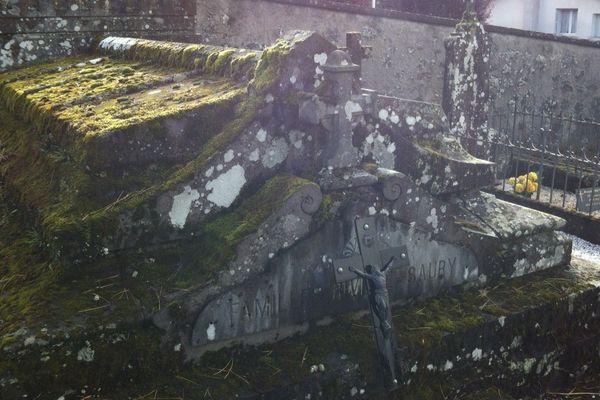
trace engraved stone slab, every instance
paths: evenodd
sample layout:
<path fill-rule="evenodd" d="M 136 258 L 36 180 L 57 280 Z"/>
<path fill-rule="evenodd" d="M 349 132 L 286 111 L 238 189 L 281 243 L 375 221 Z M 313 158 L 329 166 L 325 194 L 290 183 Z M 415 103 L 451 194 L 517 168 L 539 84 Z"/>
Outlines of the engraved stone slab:
<path fill-rule="evenodd" d="M 233 339 L 242 341 L 251 334 L 257 341 L 275 338 L 310 321 L 315 321 L 334 315 L 368 308 L 367 291 L 362 278 L 346 279 L 346 272 L 337 276 L 333 265 L 345 267 L 352 265 L 359 268 L 362 264 L 352 217 L 347 222 L 336 220 L 327 222 L 321 230 L 270 260 L 264 274 L 215 298 L 200 311 L 193 329 L 191 341 L 193 346 L 204 346 Z M 375 218 L 373 223 L 377 233 L 377 260 L 388 260 L 390 252 L 406 252 L 410 264 L 399 260 L 386 272 L 389 295 L 392 302 L 413 297 L 431 297 L 450 287 L 478 280 L 478 262 L 472 251 L 467 248 L 431 239 L 429 234 L 416 230 L 410 226 L 380 215 Z"/>

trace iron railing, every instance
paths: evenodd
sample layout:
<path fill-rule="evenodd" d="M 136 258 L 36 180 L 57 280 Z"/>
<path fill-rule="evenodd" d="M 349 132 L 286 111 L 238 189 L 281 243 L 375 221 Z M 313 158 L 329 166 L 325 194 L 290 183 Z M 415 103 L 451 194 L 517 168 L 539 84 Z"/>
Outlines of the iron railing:
<path fill-rule="evenodd" d="M 590 216 L 600 217 L 600 122 L 553 113 L 546 107 L 533 107 L 530 102 L 515 98 L 502 110 L 491 110 L 489 117 L 489 125 L 496 133 L 485 138 L 461 136 L 461 139 L 467 148 L 471 148 L 474 140 L 480 144 L 476 156 L 496 162 L 498 182 L 495 189 L 503 192 L 526 197 L 531 200 L 572 211 L 585 213 Z"/>

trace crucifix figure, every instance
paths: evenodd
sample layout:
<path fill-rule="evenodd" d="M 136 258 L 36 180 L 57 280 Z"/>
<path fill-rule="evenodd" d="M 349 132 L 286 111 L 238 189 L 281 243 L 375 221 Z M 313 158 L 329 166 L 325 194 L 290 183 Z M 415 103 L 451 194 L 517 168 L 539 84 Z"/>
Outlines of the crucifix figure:
<path fill-rule="evenodd" d="M 378 245 L 376 224 L 376 220 L 373 216 L 365 218 L 357 218 L 354 225 L 359 249 L 359 254 L 342 259 L 334 260 L 333 264 L 337 283 L 353 280 L 359 277 L 363 278 L 367 284 L 371 314 L 378 354 L 382 368 L 386 388 L 391 391 L 397 387 L 396 366 L 396 345 L 393 330 L 391 311 L 386 282 L 386 271 L 396 262 L 400 267 L 409 265 L 406 246 L 392 247 L 380 249 Z M 363 267 L 362 271 L 357 267 Z"/>
<path fill-rule="evenodd" d="M 388 262 L 379 270 L 375 267 L 371 265 L 367 265 L 365 268 L 367 272 L 362 272 L 351 266 L 348 270 L 367 280 L 369 287 L 369 296 L 370 304 L 379 322 L 379 328 L 383 336 L 387 338 L 392 329 L 392 325 L 388 318 L 389 311 L 387 290 L 385 272 L 393 263 L 396 257 L 392 256 Z"/>

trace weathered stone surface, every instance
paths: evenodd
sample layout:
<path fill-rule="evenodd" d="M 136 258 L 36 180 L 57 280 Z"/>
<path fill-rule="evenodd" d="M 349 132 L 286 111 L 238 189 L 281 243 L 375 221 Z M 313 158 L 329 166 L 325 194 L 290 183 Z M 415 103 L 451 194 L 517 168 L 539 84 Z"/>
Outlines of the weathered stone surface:
<path fill-rule="evenodd" d="M 399 172 L 378 169 L 380 184 L 372 186 L 355 187 L 349 182 L 340 190 L 346 198 L 340 198 L 338 208 L 342 214 L 288 250 L 284 250 L 270 261 L 265 274 L 245 276 L 244 284 L 227 291 L 207 303 L 196 320 L 192 336 L 192 345 L 217 349 L 233 340 L 251 343 L 280 338 L 303 330 L 308 322 L 321 320 L 343 312 L 367 308 L 366 291 L 360 278 L 336 283 L 331 261 L 348 259 L 343 265 L 362 262 L 354 256 L 358 250 L 352 221 L 356 215 L 377 215 L 378 246 L 385 261 L 390 257 L 386 249 L 405 245 L 409 262 L 406 266 L 393 267 L 388 274 L 388 290 L 393 301 L 405 302 L 410 299 L 434 296 L 454 286 L 488 285 L 505 275 L 514 277 L 566 264 L 570 259 L 570 241 L 552 230 L 565 222 L 550 216 L 520 235 L 502 236 L 493 223 L 489 223 L 464 201 L 444 202 L 432 197 Z M 480 201 L 501 208 L 495 215 L 512 217 L 520 213 L 525 225 L 537 212 L 497 200 L 489 195 L 480 195 Z M 386 190 L 382 200 L 380 190 Z"/>
<path fill-rule="evenodd" d="M 305 168 L 319 157 L 316 147 L 323 142 L 315 133 L 308 134 L 295 121 L 293 104 L 289 101 L 290 91 L 313 90 L 322 77 L 314 71 L 334 46 L 314 33 L 294 31 L 264 53 L 221 47 L 110 37 L 100 43 L 101 55 L 83 56 L 7 72 L 1 78 L 1 103 L 31 126 L 22 129 L 19 140 L 28 135 L 43 142 L 39 147 L 57 151 L 70 162 L 62 165 L 70 191 L 65 200 L 49 201 L 46 197 L 61 196 L 58 187 L 46 190 L 36 205 L 42 212 L 42 229 L 54 242 L 52 247 L 59 256 L 78 260 L 98 256 L 117 249 L 193 236 L 203 219 L 231 206 L 242 192 L 255 189 L 286 164 L 291 170 Z M 46 168 L 19 172 L 8 180 L 15 192 L 22 190 L 14 183 L 51 173 L 57 158 L 47 156 L 48 150 L 40 150 L 40 157 Z M 84 246 L 77 243 L 83 237 L 87 238 Z M 152 62 L 140 64 L 141 59 Z M 46 139 L 47 130 L 53 133 Z"/>
<path fill-rule="evenodd" d="M 482 23 L 478 21 L 475 12 L 467 12 L 461 21 L 446 42 L 446 73 L 443 106 L 452 128 L 459 134 L 473 139 L 463 143 L 471 154 L 478 154 L 478 145 L 483 147 L 483 142 L 487 140 L 488 117 L 490 93 L 489 80 L 489 71 L 490 49 L 489 38 Z"/>
<path fill-rule="evenodd" d="M 522 237 L 549 230 L 559 230 L 564 227 L 565 223 L 564 219 L 548 214 L 501 200 L 490 194 L 486 193 L 480 193 L 474 196 L 463 196 L 464 207 L 478 217 L 482 222 L 490 227 L 500 238 L 507 239 L 512 239 Z"/>
<path fill-rule="evenodd" d="M 359 278 L 336 284 L 331 264 L 333 259 L 352 256 L 358 252 L 352 221 L 355 209 L 351 207 L 341 221 L 329 222 L 319 231 L 289 250 L 273 258 L 269 263 L 269 273 L 247 281 L 243 286 L 226 292 L 210 302 L 203 309 L 195 324 L 191 343 L 196 346 L 206 345 L 212 341 L 244 340 L 245 336 L 260 333 L 266 338 L 282 337 L 293 325 L 299 331 L 303 324 L 342 313 L 366 308 L 368 304 L 363 280 Z M 383 253 L 394 244 L 405 244 L 410 265 L 400 268 L 392 267 L 388 275 L 390 297 L 394 302 L 416 297 L 430 297 L 450 287 L 477 280 L 477 260 L 468 249 L 447 243 L 432 241 L 428 234 L 382 216 L 377 218 L 377 227 L 381 236 L 377 238 L 379 248 Z"/>
<path fill-rule="evenodd" d="M 2 84 L 3 102 L 11 111 L 22 115 L 43 134 L 45 128 L 54 131 L 55 140 L 69 150 L 77 145 L 82 145 L 86 164 L 94 170 L 105 170 L 122 166 L 145 165 L 162 161 L 182 161 L 191 158 L 203 142 L 222 129 L 244 92 L 244 88 L 235 78 L 245 77 L 255 65 L 258 52 L 181 44 L 170 44 L 158 49 L 158 42 L 124 38 L 108 38 L 99 47 L 108 49 L 114 41 L 122 40 L 118 50 L 112 50 L 111 55 L 130 59 L 122 62 L 113 58 L 92 56 L 58 62 L 48 68 L 31 68 L 7 74 Z M 157 65 L 142 65 L 135 61 L 135 56 L 141 54 L 156 55 L 161 49 L 170 63 L 171 69 L 161 68 Z M 215 67 L 216 61 L 207 61 L 209 55 L 216 59 L 218 54 L 227 54 L 220 62 L 222 71 Z M 199 76 L 204 71 L 223 76 L 223 78 Z M 203 58 L 197 59 L 201 48 Z"/>
<path fill-rule="evenodd" d="M 205 219 L 233 205 L 248 187 L 252 187 L 275 174 L 288 157 L 292 143 L 278 132 L 274 124 L 264 126 L 259 123 L 254 123 L 226 148 L 211 156 L 205 164 L 194 173 L 194 177 L 178 185 L 173 189 L 159 195 L 149 203 L 130 211 L 125 212 L 120 216 L 122 247 L 131 247 L 138 243 L 165 240 L 156 236 L 156 230 L 163 229 L 174 238 L 181 234 L 186 234 Z M 188 230 L 182 232 L 187 226 Z"/>
<path fill-rule="evenodd" d="M 340 189 L 364 186 L 370 186 L 378 182 L 378 178 L 374 175 L 369 173 L 361 168 L 346 168 L 332 169 L 326 168 L 321 174 L 318 180 L 319 186 L 326 192 L 338 190 Z"/>
<path fill-rule="evenodd" d="M 458 192 L 490 185 L 494 182 L 494 164 L 474 157 L 463 148 L 456 137 L 451 134 L 447 120 L 439 106 L 432 104 L 379 96 L 378 101 L 379 111 L 371 125 L 367 125 L 365 151 L 378 161 L 378 156 L 372 143 L 385 143 L 386 136 L 394 142 L 385 148 L 395 154 L 393 168 L 412 177 L 417 184 L 435 195 Z"/>

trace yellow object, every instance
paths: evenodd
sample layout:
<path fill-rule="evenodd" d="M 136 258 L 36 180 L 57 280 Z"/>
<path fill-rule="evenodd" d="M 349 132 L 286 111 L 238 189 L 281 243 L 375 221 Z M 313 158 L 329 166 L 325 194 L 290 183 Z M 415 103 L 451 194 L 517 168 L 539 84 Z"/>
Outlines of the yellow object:
<path fill-rule="evenodd" d="M 526 192 L 529 193 L 533 193 L 537 191 L 538 187 L 538 176 L 536 172 L 529 172 L 529 173 L 516 177 L 512 177 L 508 178 L 508 184 L 514 188 L 515 192 L 520 193 Z"/>
<path fill-rule="evenodd" d="M 521 183 L 517 183 L 515 187 L 515 191 L 518 193 L 522 193 L 525 189 L 525 186 Z"/>
<path fill-rule="evenodd" d="M 536 191 L 538 187 L 538 184 L 535 182 L 531 180 L 530 180 L 527 182 L 526 189 L 528 193 L 532 193 Z"/>
<path fill-rule="evenodd" d="M 528 176 L 530 178 L 528 179 L 534 182 L 537 182 L 538 178 L 538 176 L 536 172 L 530 172 Z"/>

